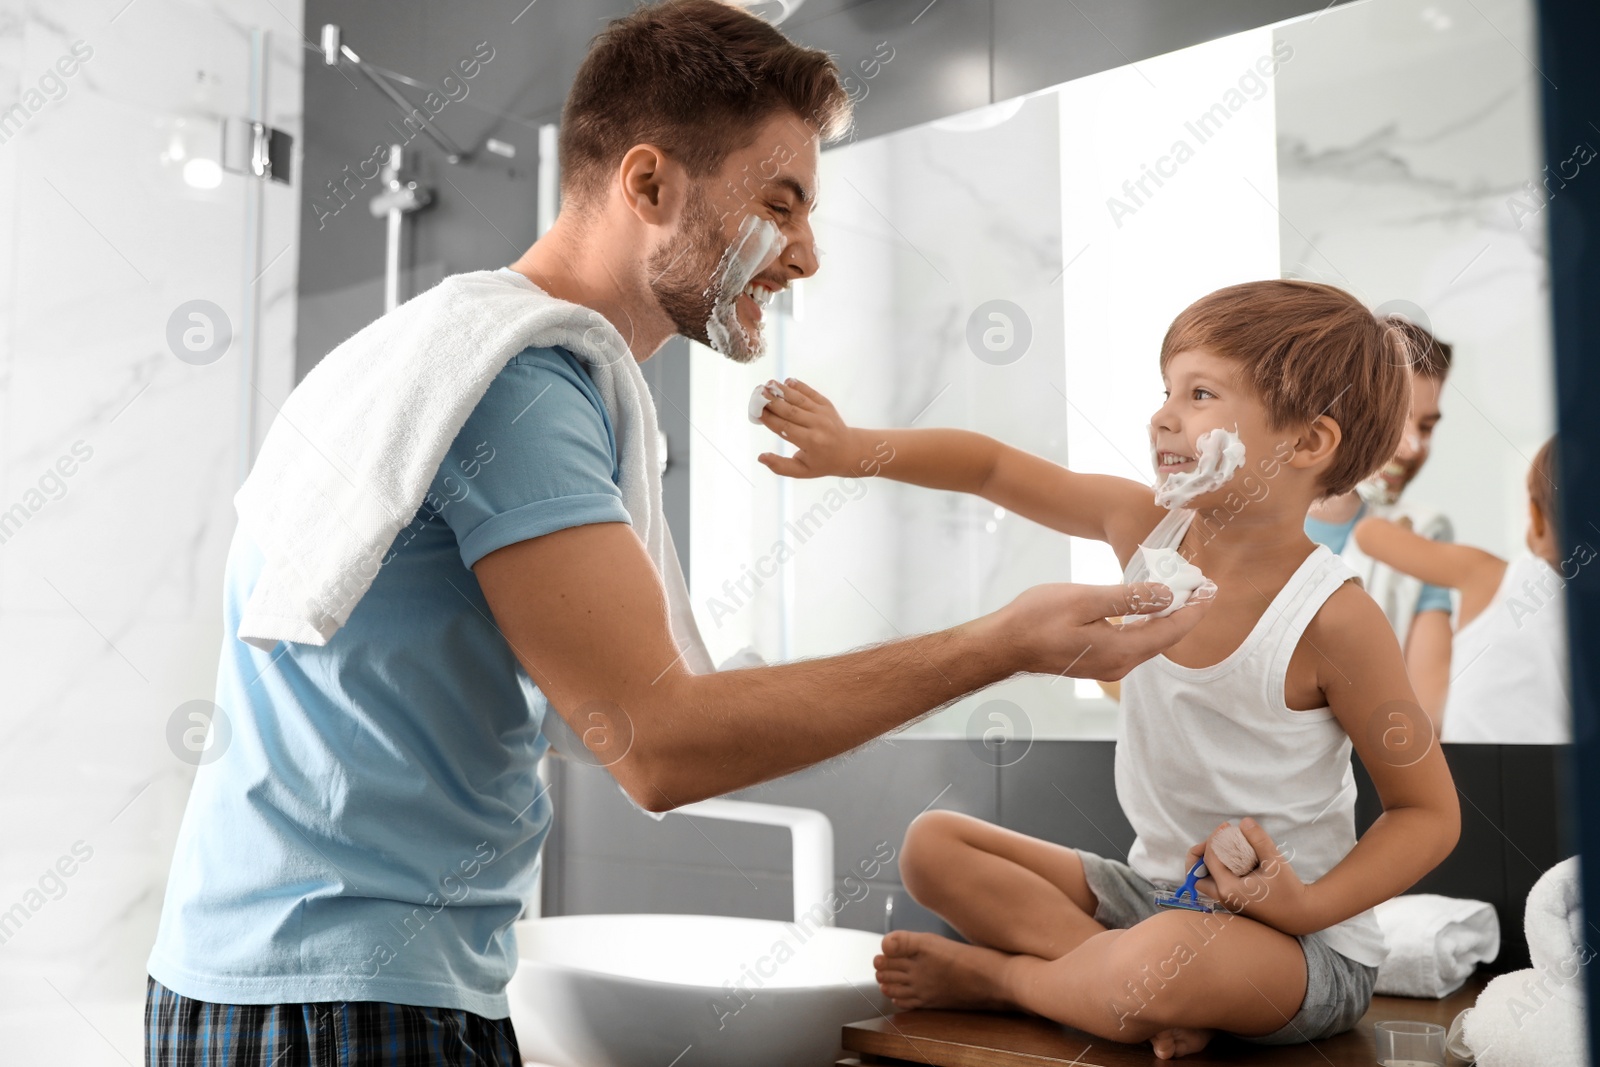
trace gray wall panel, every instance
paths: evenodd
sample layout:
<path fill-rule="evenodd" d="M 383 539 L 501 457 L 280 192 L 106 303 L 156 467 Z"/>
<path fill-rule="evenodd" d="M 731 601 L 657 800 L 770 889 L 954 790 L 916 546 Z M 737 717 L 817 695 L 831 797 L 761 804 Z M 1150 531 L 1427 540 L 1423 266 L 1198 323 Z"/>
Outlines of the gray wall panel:
<path fill-rule="evenodd" d="M 1211 0 L 1205 4 L 1177 3 L 1166 0 L 1093 0 L 994 0 L 994 16 L 995 100 L 1005 99 L 1249 29 L 1332 7 L 1334 3 L 1299 0 Z"/>

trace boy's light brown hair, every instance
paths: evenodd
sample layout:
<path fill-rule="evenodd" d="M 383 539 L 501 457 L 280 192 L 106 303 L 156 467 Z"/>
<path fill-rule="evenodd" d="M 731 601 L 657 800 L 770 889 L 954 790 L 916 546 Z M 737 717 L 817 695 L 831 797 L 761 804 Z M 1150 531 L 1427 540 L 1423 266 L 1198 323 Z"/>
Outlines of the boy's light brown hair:
<path fill-rule="evenodd" d="M 583 213 L 600 199 L 626 151 L 641 143 L 655 144 L 684 166 L 690 177 L 703 178 L 719 170 L 729 154 L 752 144 L 759 126 L 784 109 L 801 117 L 828 143 L 848 132 L 853 108 L 834 59 L 825 52 L 796 45 L 764 20 L 719 0 L 664 0 L 612 21 L 594 38 L 566 99 L 559 134 L 563 200 Z"/>
<path fill-rule="evenodd" d="M 1544 443 L 1533 459 L 1528 476 L 1527 483 L 1530 498 L 1539 508 L 1546 522 L 1553 525 L 1557 522 L 1556 499 L 1559 489 L 1555 460 L 1555 439 L 1554 435 Z"/>
<path fill-rule="evenodd" d="M 1332 462 L 1321 474 L 1321 488 L 1328 497 L 1347 492 L 1390 460 L 1399 445 L 1410 406 L 1410 378 L 1407 355 L 1389 318 L 1381 320 L 1352 295 L 1334 286 L 1301 280 L 1281 279 L 1245 283 L 1220 289 L 1194 302 L 1173 321 L 1163 340 L 1160 362 L 1163 371 L 1174 354 L 1200 348 L 1242 364 L 1242 379 L 1264 404 L 1273 431 L 1304 426 L 1325 413 L 1339 425 L 1342 434 Z"/>

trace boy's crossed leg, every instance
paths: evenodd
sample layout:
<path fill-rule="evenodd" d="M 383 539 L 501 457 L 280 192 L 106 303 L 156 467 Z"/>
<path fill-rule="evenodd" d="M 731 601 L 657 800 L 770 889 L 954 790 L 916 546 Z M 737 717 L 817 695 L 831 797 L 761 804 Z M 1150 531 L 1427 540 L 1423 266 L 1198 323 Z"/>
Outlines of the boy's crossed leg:
<path fill-rule="evenodd" d="M 917 817 L 907 829 L 899 861 L 901 880 L 911 897 L 940 916 L 972 943 L 1011 953 L 1024 953 L 1046 959 L 1060 958 L 1106 928 L 1092 918 L 1098 903 L 1085 878 L 1082 861 L 1075 850 L 1043 841 L 952 811 L 928 811 Z"/>
<path fill-rule="evenodd" d="M 1241 915 L 1172 911 L 1158 914 L 1129 929 L 1096 934 L 1066 956 L 1052 960 L 959 943 L 933 934 L 896 931 L 886 937 L 878 972 L 880 983 L 897 1007 L 973 1008 L 1032 1012 L 1109 1040 L 1131 1043 L 1150 1041 L 1162 1059 L 1199 1050 L 1217 1029 L 1256 1037 L 1278 1031 L 1299 1011 L 1306 989 L 1306 966 L 1298 940 Z"/>
<path fill-rule="evenodd" d="M 1278 1031 L 1299 1011 L 1307 985 L 1306 961 L 1298 940 L 1246 917 L 1227 913 L 1161 912 L 1126 930 L 1106 930 L 1091 918 L 1096 903 L 1076 852 L 953 813 L 931 811 L 912 824 L 902 853 L 901 873 L 910 895 L 943 917 L 974 944 L 963 945 L 937 935 L 898 931 L 888 934 L 876 963 L 880 985 L 898 1008 L 970 1008 L 1030 1011 L 1110 1040 L 1133 1043 L 1150 1041 L 1159 1058 L 1180 1056 L 1203 1048 L 1216 1028 L 1253 1037 Z"/>

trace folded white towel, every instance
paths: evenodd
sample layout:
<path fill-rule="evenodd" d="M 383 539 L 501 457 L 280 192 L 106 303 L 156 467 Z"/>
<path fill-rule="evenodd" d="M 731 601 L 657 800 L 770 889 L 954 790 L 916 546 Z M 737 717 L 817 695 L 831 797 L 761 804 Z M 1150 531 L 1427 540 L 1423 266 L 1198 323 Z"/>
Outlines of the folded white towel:
<path fill-rule="evenodd" d="M 1488 903 L 1429 894 L 1408 894 L 1381 903 L 1373 910 L 1390 952 L 1379 968 L 1374 992 L 1383 995 L 1442 998 L 1457 990 L 1480 962 L 1491 961 L 1498 955 L 1501 937 L 1496 911 Z"/>
<path fill-rule="evenodd" d="M 249 476 L 233 498 L 240 521 L 265 557 L 264 569 L 242 614 L 237 637 L 269 651 L 279 639 L 323 646 L 344 623 L 373 580 L 395 536 L 416 514 L 447 450 L 494 377 L 524 348 L 561 346 L 583 362 L 609 414 L 618 446 L 621 494 L 626 509 L 667 589 L 673 634 L 690 670 L 703 674 L 714 669 L 698 632 L 662 508 L 657 420 L 649 388 L 627 344 L 604 316 L 589 308 L 550 296 L 516 271 L 505 269 L 454 274 L 364 327 L 331 351 L 290 394 L 270 428 Z"/>
<path fill-rule="evenodd" d="M 1547 871 L 1534 886 L 1528 897 L 1525 925 L 1533 967 L 1499 976 L 1489 983 L 1473 1007 L 1461 1018 L 1461 1035 L 1480 1067 L 1580 1067 L 1587 1064 L 1584 985 L 1587 967 L 1595 954 L 1583 934 L 1578 862 L 1574 856 Z"/>

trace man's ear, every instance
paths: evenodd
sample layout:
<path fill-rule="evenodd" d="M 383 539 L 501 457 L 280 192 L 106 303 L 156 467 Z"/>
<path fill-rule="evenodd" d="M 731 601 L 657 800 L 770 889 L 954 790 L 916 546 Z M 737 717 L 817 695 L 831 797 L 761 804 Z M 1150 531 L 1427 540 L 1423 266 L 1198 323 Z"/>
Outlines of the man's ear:
<path fill-rule="evenodd" d="M 1305 426 L 1294 445 L 1294 454 L 1289 460 L 1289 465 L 1303 470 L 1319 471 L 1331 461 L 1342 438 L 1342 430 L 1336 420 L 1325 414 L 1321 414 Z"/>
<path fill-rule="evenodd" d="M 1529 497 L 1530 530 L 1533 538 L 1542 540 L 1546 534 L 1546 517 L 1537 501 Z"/>
<path fill-rule="evenodd" d="M 683 173 L 682 168 L 657 146 L 645 143 L 634 146 L 626 152 L 619 164 L 618 175 L 623 202 L 647 225 L 666 225 L 681 205 Z"/>

